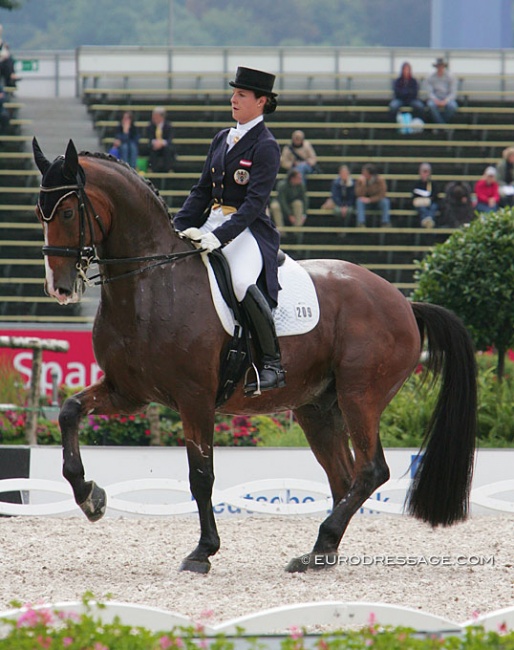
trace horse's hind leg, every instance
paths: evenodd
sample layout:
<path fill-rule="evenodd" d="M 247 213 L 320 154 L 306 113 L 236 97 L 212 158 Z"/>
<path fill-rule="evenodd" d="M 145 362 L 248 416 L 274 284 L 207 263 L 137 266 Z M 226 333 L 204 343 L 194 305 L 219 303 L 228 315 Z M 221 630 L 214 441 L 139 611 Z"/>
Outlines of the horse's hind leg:
<path fill-rule="evenodd" d="M 334 505 L 333 511 L 320 526 L 317 540 L 311 552 L 305 556 L 291 560 L 287 567 L 289 572 L 298 572 L 333 564 L 341 540 L 352 517 L 379 486 L 388 480 L 389 475 L 378 433 L 380 414 L 370 402 L 364 403 L 360 402 L 350 402 L 345 405 L 345 419 L 348 430 L 351 434 L 355 459 L 352 472 L 352 480 L 345 493 Z M 324 440 L 329 439 L 329 434 L 325 433 Z M 336 480 L 332 476 L 331 485 Z M 347 467 L 348 461 L 342 465 Z M 333 461 L 332 466 L 338 466 Z"/>
<path fill-rule="evenodd" d="M 304 406 L 294 411 L 296 417 L 306 436 L 315 457 L 326 472 L 332 494 L 334 506 L 346 495 L 351 484 L 353 476 L 353 456 L 349 447 L 349 440 L 345 423 L 338 405 L 335 393 L 329 393 L 316 403 Z"/>
<path fill-rule="evenodd" d="M 113 414 L 121 411 L 120 405 L 114 407 L 112 399 L 112 394 L 104 381 L 100 381 L 74 396 L 67 399 L 62 406 L 59 416 L 59 423 L 62 435 L 63 455 L 63 474 L 70 484 L 72 488 L 76 502 L 90 521 L 97 521 L 104 515 L 106 507 L 106 492 L 92 481 L 85 481 L 85 473 L 81 458 L 78 436 L 80 420 L 85 414 Z M 126 412 L 134 411 L 138 408 L 131 409 Z"/>

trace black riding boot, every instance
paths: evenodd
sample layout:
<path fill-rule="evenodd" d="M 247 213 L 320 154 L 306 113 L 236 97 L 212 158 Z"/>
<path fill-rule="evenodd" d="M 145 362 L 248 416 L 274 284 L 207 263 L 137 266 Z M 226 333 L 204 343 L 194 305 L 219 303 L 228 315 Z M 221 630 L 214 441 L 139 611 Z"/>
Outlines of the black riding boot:
<path fill-rule="evenodd" d="M 245 394 L 250 395 L 285 386 L 285 372 L 282 367 L 281 362 L 280 351 L 273 318 L 269 304 L 256 285 L 250 285 L 241 304 L 247 312 L 250 320 L 249 326 L 253 337 L 262 355 L 262 368 L 259 372 L 259 381 L 251 382 L 245 386 Z"/>

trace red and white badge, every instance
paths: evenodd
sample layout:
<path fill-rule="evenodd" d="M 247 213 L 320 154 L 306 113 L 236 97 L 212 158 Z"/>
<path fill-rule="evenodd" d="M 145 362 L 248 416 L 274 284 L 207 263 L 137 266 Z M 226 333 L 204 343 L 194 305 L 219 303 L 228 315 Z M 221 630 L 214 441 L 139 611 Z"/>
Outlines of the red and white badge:
<path fill-rule="evenodd" d="M 253 163 L 249 160 L 245 160 L 243 159 L 239 161 L 240 166 L 247 167 L 251 167 Z"/>
<path fill-rule="evenodd" d="M 236 183 L 240 185 L 245 185 L 249 183 L 250 177 L 249 171 L 245 169 L 237 169 L 234 173 L 234 179 Z"/>

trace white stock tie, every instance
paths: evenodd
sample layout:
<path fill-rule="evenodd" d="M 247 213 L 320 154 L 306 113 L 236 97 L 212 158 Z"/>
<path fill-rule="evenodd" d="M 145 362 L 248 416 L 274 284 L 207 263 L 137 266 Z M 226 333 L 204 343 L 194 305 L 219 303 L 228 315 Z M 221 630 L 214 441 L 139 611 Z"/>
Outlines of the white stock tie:
<path fill-rule="evenodd" d="M 242 138 L 245 133 L 245 132 L 236 128 L 231 128 L 228 134 L 227 139 L 227 143 L 230 151 L 230 149 Z"/>

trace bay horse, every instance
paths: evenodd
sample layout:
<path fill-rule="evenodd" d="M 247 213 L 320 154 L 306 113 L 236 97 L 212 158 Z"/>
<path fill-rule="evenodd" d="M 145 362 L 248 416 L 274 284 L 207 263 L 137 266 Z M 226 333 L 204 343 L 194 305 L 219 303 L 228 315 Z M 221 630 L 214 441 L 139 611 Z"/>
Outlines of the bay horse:
<path fill-rule="evenodd" d="M 213 435 L 215 408 L 222 349 L 229 339 L 215 311 L 205 266 L 193 246 L 179 237 L 164 201 L 155 188 L 127 165 L 106 154 L 78 153 L 71 139 L 64 154 L 50 163 L 34 138 L 33 151 L 42 179 L 36 213 L 43 227 L 47 293 L 63 305 L 79 301 L 89 263 L 95 258 L 102 272 L 101 298 L 93 329 L 94 352 L 104 377 L 64 402 L 59 417 L 63 448 L 63 475 L 70 482 L 76 502 L 91 522 L 101 518 L 106 508 L 106 491 L 86 479 L 78 442 L 79 420 L 87 414 L 131 414 L 154 402 L 165 404 L 180 413 L 185 433 L 191 491 L 198 508 L 200 527 L 199 545 L 183 560 L 180 569 L 206 574 L 220 545 L 211 500 L 213 484 Z M 292 559 L 286 567 L 292 573 L 331 564 L 350 520 L 369 496 L 390 477 L 379 436 L 381 413 L 419 363 L 425 341 L 428 346 L 426 365 L 441 379 L 440 392 L 406 504 L 409 513 L 431 525 L 450 525 L 467 517 L 476 435 L 477 408 L 475 356 L 470 336 L 458 317 L 440 306 L 410 301 L 388 282 L 363 267 L 339 260 L 312 260 L 300 262 L 313 279 L 320 302 L 320 321 L 309 333 L 280 338 L 288 385 L 253 398 L 245 397 L 241 384 L 219 410 L 223 413 L 252 415 L 292 410 L 328 480 L 334 507 L 321 525 L 311 552 Z"/>

